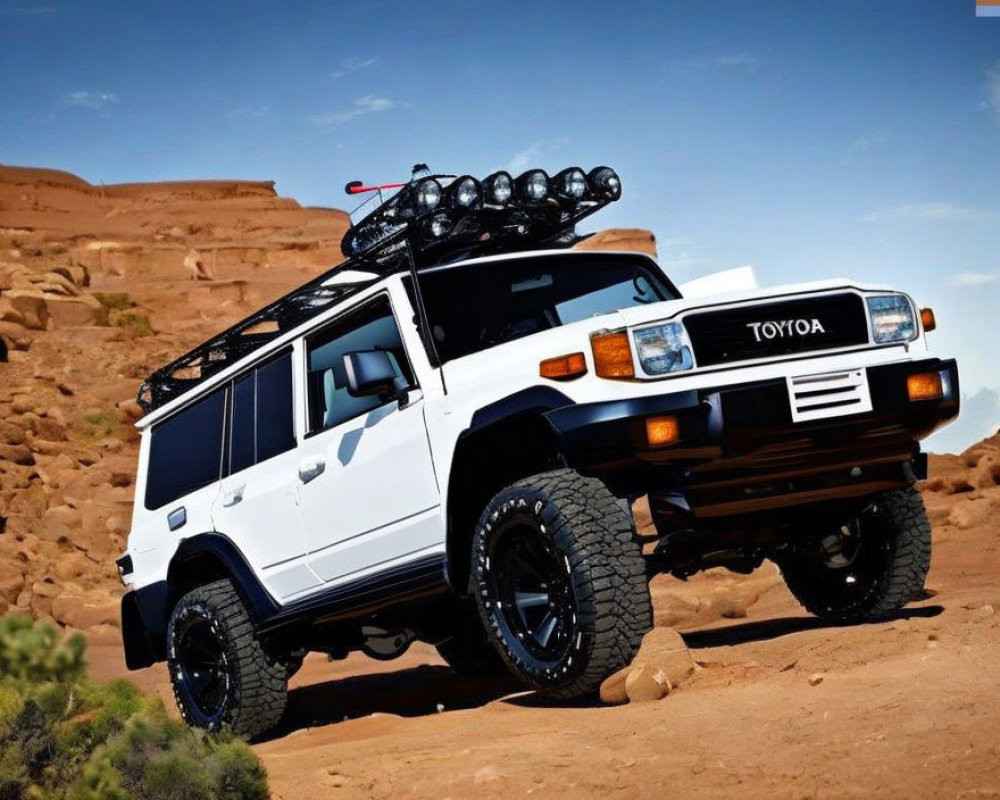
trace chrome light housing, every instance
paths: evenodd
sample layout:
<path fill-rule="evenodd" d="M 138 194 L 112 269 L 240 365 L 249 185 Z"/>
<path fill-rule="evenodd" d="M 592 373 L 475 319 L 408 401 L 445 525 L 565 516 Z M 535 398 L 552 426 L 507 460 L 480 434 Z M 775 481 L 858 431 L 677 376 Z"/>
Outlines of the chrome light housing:
<path fill-rule="evenodd" d="M 913 341 L 917 336 L 916 314 L 908 297 L 902 294 L 887 294 L 867 297 L 866 300 L 870 318 L 873 339 L 876 344 Z"/>
<path fill-rule="evenodd" d="M 695 366 L 689 338 L 683 325 L 677 321 L 656 326 L 636 330 L 633 334 L 637 354 L 643 370 L 649 375 L 660 375 L 689 370 Z"/>
<path fill-rule="evenodd" d="M 601 199 L 616 200 L 620 198 L 622 188 L 619 176 L 613 169 L 605 166 L 594 168 L 587 176 L 588 183 L 594 195 Z"/>
<path fill-rule="evenodd" d="M 479 183 L 475 178 L 466 175 L 455 179 L 448 187 L 447 192 L 449 203 L 453 208 L 468 209 L 478 207 L 482 201 L 482 191 Z"/>
<path fill-rule="evenodd" d="M 442 197 L 442 188 L 439 182 L 434 179 L 430 178 L 420 181 L 416 186 L 414 192 L 417 213 L 422 214 L 433 210 L 440 204 Z"/>
<path fill-rule="evenodd" d="M 504 171 L 499 171 L 488 176 L 483 182 L 484 200 L 491 205 L 504 206 L 510 201 L 513 193 L 513 179 L 510 174 Z"/>
<path fill-rule="evenodd" d="M 524 201 L 530 204 L 543 202 L 548 196 L 549 190 L 549 179 L 545 171 L 539 169 L 526 172 L 519 176 L 516 182 L 519 196 Z"/>
<path fill-rule="evenodd" d="M 581 169 L 573 167 L 563 170 L 552 179 L 554 194 L 563 199 L 574 201 L 582 200 L 587 191 L 587 178 Z"/>

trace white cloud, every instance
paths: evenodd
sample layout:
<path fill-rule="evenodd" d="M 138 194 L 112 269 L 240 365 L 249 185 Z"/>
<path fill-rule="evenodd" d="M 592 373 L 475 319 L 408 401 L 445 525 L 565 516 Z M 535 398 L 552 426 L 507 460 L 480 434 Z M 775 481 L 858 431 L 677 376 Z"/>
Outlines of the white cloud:
<path fill-rule="evenodd" d="M 571 141 L 567 138 L 557 138 L 537 141 L 513 155 L 505 168 L 507 170 L 515 175 L 532 167 L 539 167 L 542 160 L 560 151 Z"/>
<path fill-rule="evenodd" d="M 121 104 L 120 98 L 114 93 L 101 91 L 95 92 L 79 90 L 64 96 L 61 101 L 63 105 L 71 107 L 81 107 L 96 110 L 101 110 L 113 105 Z"/>
<path fill-rule="evenodd" d="M 761 65 L 761 60 L 755 57 L 742 54 L 736 55 L 725 55 L 719 56 L 712 60 L 710 65 L 726 68 L 740 68 L 755 69 Z"/>
<path fill-rule="evenodd" d="M 352 107 L 345 110 L 323 114 L 311 115 L 307 119 L 314 124 L 319 126 L 328 127 L 346 123 L 359 117 L 376 113 L 380 113 L 407 106 L 408 104 L 375 95 L 367 95 L 355 101 Z"/>
<path fill-rule="evenodd" d="M 54 17 L 57 13 L 55 8 L 46 6 L 28 6 L 24 7 L 16 7 L 0 8 L 0 17 L 9 18 L 39 18 Z"/>
<path fill-rule="evenodd" d="M 269 111 L 269 107 L 265 105 L 245 105 L 234 109 L 225 115 L 229 118 L 251 119 L 264 117 L 268 115 Z"/>
<path fill-rule="evenodd" d="M 732 53 L 688 59 L 675 59 L 670 62 L 670 66 L 683 72 L 689 69 L 712 70 L 716 69 L 727 70 L 741 70 L 747 72 L 756 72 L 764 63 L 762 59 L 745 53 Z"/>
<path fill-rule="evenodd" d="M 866 222 L 880 222 L 896 220 L 936 222 L 966 222 L 990 220 L 998 217 L 997 213 L 986 209 L 959 206 L 949 203 L 925 203 L 921 204 L 904 204 L 891 209 L 874 211 L 861 218 Z"/>
<path fill-rule="evenodd" d="M 983 273 L 967 272 L 957 274 L 952 276 L 949 281 L 950 285 L 958 287 L 969 287 L 978 286 L 994 282 L 1000 280 L 1000 273 Z"/>
<path fill-rule="evenodd" d="M 377 59 L 373 57 L 365 59 L 349 58 L 341 62 L 339 69 L 331 74 L 330 78 L 334 80 L 339 79 L 359 70 L 365 69 L 375 64 Z"/>

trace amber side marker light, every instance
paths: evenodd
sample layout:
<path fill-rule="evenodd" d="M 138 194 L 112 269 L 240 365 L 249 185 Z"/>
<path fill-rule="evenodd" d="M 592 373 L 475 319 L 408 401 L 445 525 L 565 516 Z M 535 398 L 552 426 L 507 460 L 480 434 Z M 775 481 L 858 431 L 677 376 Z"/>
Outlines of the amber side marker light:
<path fill-rule="evenodd" d="M 634 370 L 631 350 L 627 333 L 622 331 L 592 335 L 591 342 L 594 357 L 595 371 L 598 376 L 608 378 L 634 378 Z"/>
<path fill-rule="evenodd" d="M 933 309 L 929 308 L 922 308 L 920 312 L 922 324 L 925 332 L 929 332 L 936 329 L 936 321 Z"/>
<path fill-rule="evenodd" d="M 540 362 L 539 373 L 541 377 L 557 380 L 567 380 L 582 376 L 587 373 L 587 368 L 584 353 L 578 352 L 572 354 L 546 359 Z"/>
<path fill-rule="evenodd" d="M 679 424 L 677 418 L 672 416 L 650 418 L 646 420 L 646 434 L 649 445 L 653 447 L 669 445 L 679 441 L 680 437 Z"/>
<path fill-rule="evenodd" d="M 944 392 L 941 375 L 937 372 L 911 374 L 907 379 L 907 388 L 909 399 L 913 401 L 935 399 L 943 397 Z"/>

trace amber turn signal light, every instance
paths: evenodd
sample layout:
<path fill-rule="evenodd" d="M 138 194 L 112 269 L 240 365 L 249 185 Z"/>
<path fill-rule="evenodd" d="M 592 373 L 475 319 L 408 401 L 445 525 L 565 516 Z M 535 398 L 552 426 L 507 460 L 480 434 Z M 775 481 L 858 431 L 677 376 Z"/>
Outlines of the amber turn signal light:
<path fill-rule="evenodd" d="M 634 370 L 631 350 L 627 333 L 622 331 L 592 335 L 591 342 L 594 357 L 595 371 L 598 376 L 606 378 L 634 378 Z"/>
<path fill-rule="evenodd" d="M 913 401 L 941 398 L 944 394 L 941 375 L 937 372 L 911 374 L 907 379 L 907 388 L 909 399 Z"/>
<path fill-rule="evenodd" d="M 920 312 L 922 324 L 925 332 L 929 332 L 936 329 L 936 322 L 934 313 L 931 308 L 922 308 Z"/>
<path fill-rule="evenodd" d="M 546 359 L 540 362 L 539 373 L 541 377 L 557 380 L 568 380 L 587 374 L 587 368 L 584 353 L 578 352 L 572 354 Z"/>
<path fill-rule="evenodd" d="M 680 438 L 679 424 L 676 416 L 653 417 L 646 420 L 646 427 L 647 441 L 651 447 L 665 446 L 677 442 Z"/>

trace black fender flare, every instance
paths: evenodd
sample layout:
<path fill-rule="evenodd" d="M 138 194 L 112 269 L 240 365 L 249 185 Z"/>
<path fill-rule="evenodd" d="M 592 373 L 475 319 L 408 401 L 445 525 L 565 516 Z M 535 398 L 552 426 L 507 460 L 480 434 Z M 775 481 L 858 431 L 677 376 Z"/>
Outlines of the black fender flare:
<path fill-rule="evenodd" d="M 187 538 L 181 541 L 171 560 L 167 577 L 167 599 L 172 600 L 180 581 L 180 576 L 186 566 L 203 559 L 209 559 L 216 562 L 233 582 L 234 587 L 246 605 L 252 621 L 257 626 L 276 614 L 280 608 L 261 583 L 238 547 L 229 537 L 219 531 L 211 531 Z M 210 579 L 219 576 L 213 575 L 205 578 Z"/>

